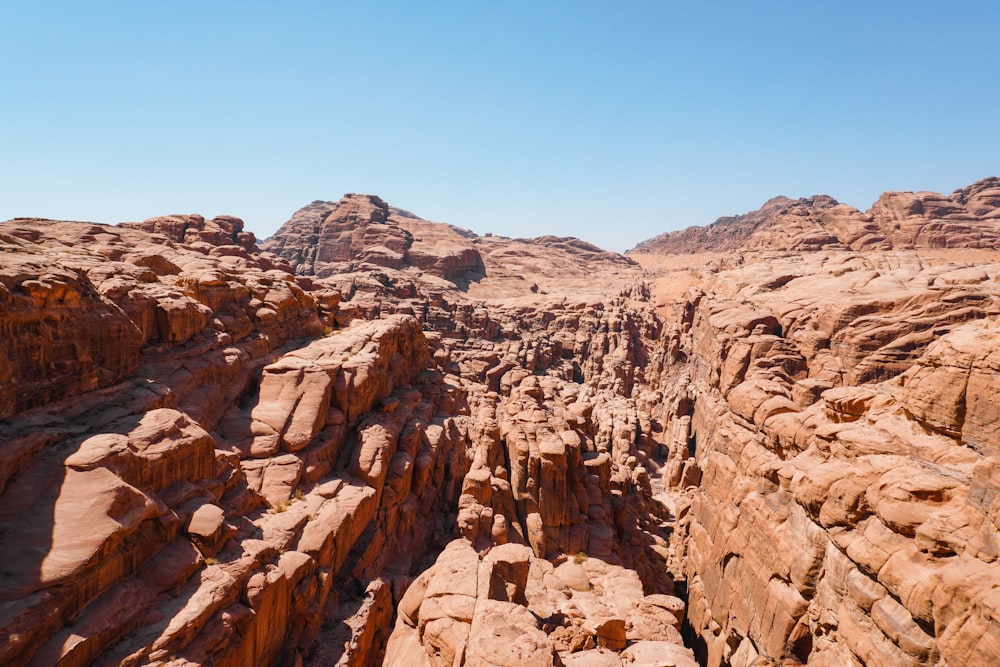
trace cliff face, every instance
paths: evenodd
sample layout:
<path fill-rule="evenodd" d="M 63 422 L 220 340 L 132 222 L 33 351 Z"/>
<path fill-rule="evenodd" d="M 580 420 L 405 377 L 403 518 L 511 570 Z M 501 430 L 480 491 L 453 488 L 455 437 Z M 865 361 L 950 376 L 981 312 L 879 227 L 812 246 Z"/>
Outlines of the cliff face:
<path fill-rule="evenodd" d="M 690 651 L 680 644 L 684 603 L 673 595 L 672 578 L 667 568 L 669 530 L 662 506 L 653 499 L 650 472 L 663 463 L 658 427 L 645 416 L 659 395 L 647 389 L 646 373 L 659 373 L 664 355 L 655 347 L 660 325 L 645 304 L 648 294 L 634 263 L 579 241 L 553 237 L 524 240 L 483 237 L 401 213 L 363 196 L 349 195 L 326 211 L 314 232 L 316 239 L 344 233 L 345 218 L 364 228 L 367 235 L 346 260 L 328 257 L 295 267 L 300 273 L 323 279 L 350 296 L 350 312 L 372 318 L 398 312 L 416 316 L 433 339 L 433 359 L 463 400 L 461 427 L 467 438 L 467 475 L 452 477 L 458 491 L 456 534 L 433 566 L 423 572 L 397 601 L 397 622 L 386 648 L 385 665 L 572 664 L 577 660 L 619 660 L 618 651 L 659 651 L 674 656 L 677 665 L 694 665 Z M 300 256 L 296 216 L 266 245 L 290 259 Z M 404 238 L 391 258 L 381 250 Z"/>
<path fill-rule="evenodd" d="M 989 179 L 947 197 L 887 195 L 879 201 L 897 214 L 898 231 L 857 247 L 832 222 L 845 208 L 828 199 L 771 201 L 727 242 L 743 250 L 674 264 L 671 258 L 636 254 L 649 268 L 571 238 L 504 239 L 422 220 L 367 194 L 308 205 L 261 247 L 235 217 L 168 216 L 117 226 L 25 219 L 0 224 L 0 523 L 0 663 L 16 665 L 679 665 L 988 665 L 1000 658 L 998 448 L 996 408 L 1000 259 L 991 251 L 927 250 L 959 243 L 976 248 L 995 223 L 996 193 Z M 816 252 L 775 251 L 782 244 Z M 965 236 L 951 240 L 960 218 Z"/>
<path fill-rule="evenodd" d="M 482 259 L 468 237 L 471 233 L 439 223 L 429 223 L 397 209 L 392 209 L 380 198 L 369 195 L 347 194 L 338 202 L 315 202 L 297 211 L 263 247 L 285 258 L 298 274 L 325 277 L 337 274 L 350 274 L 360 267 L 370 266 L 398 269 L 410 268 L 419 274 L 423 271 L 448 280 L 460 278 L 466 273 L 482 273 Z"/>
<path fill-rule="evenodd" d="M 666 645 L 681 664 L 694 664 L 678 633 L 684 612 L 666 568 L 667 518 L 652 499 L 650 475 L 662 451 L 644 406 L 657 400 L 645 388 L 644 372 L 659 368 L 658 321 L 647 308 L 640 272 L 633 263 L 572 239 L 483 239 L 390 210 L 374 197 L 351 197 L 327 217 L 312 263 L 293 266 L 314 241 L 271 240 L 290 260 L 260 250 L 235 219 L 170 216 L 118 227 L 21 219 L 3 224 L 5 307 L 0 320 L 10 335 L 0 426 L 0 552 L 5 584 L 0 595 L 0 653 L 5 664 L 379 664 L 398 615 L 396 652 L 415 643 L 430 664 L 505 660 L 499 640 L 483 640 L 513 617 L 534 641 L 516 645 L 523 659 L 551 663 L 559 655 L 609 656 Z M 461 553 L 462 578 L 433 562 L 440 551 L 444 560 Z M 400 664 L 415 664 L 406 648 Z"/>
<path fill-rule="evenodd" d="M 693 646 L 703 665 L 749 665 L 764 658 L 816 665 L 991 665 L 1000 655 L 1000 617 L 996 603 L 998 536 L 996 407 L 991 395 L 1000 380 L 997 361 L 1000 256 L 976 266 L 910 253 L 842 253 L 762 254 L 724 259 L 701 271 L 700 286 L 674 305 L 665 327 L 681 382 L 664 390 L 672 407 L 662 420 L 675 435 L 663 478 L 677 518 L 676 553 L 688 584 L 688 620 L 698 636 Z"/>

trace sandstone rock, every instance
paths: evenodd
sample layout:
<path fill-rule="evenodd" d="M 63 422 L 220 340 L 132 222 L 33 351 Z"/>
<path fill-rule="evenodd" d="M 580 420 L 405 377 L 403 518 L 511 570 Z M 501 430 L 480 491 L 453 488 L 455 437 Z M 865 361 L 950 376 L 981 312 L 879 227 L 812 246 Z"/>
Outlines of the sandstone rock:
<path fill-rule="evenodd" d="M 587 558 L 584 566 L 569 561 L 555 568 L 524 545 L 508 544 L 492 547 L 480 556 L 466 540 L 455 540 L 442 553 L 435 564 L 413 583 L 403 597 L 386 664 L 405 664 L 401 647 L 416 644 L 425 647 L 430 665 L 458 659 L 463 664 L 512 664 L 520 661 L 549 665 L 557 652 L 569 664 L 575 664 L 576 650 L 599 647 L 582 664 L 602 664 L 627 646 L 625 612 L 639 610 L 632 615 L 652 633 L 656 631 L 651 624 L 657 613 L 664 618 L 658 638 L 681 642 L 678 630 L 684 604 L 677 598 L 656 594 L 643 599 L 641 582 L 633 571 Z M 565 573 L 576 569 L 587 583 L 574 589 L 564 584 Z"/>
<path fill-rule="evenodd" d="M 645 667 L 693 667 L 697 665 L 690 650 L 679 645 L 668 642 L 643 640 L 634 643 L 622 653 L 622 664 L 626 666 Z"/>
<path fill-rule="evenodd" d="M 429 223 L 398 209 L 392 209 L 381 199 L 367 195 L 348 194 L 338 202 L 315 202 L 297 212 L 263 247 L 285 258 L 300 274 L 327 277 L 343 271 L 339 263 L 355 262 L 359 265 L 369 264 L 392 269 L 415 268 L 451 281 L 459 280 L 468 274 L 483 274 L 483 263 L 478 251 L 470 241 L 471 233 L 439 224 Z"/>
<path fill-rule="evenodd" d="M 661 235 L 638 244 L 634 252 L 663 254 L 760 249 L 789 251 L 850 248 L 856 250 L 887 250 L 895 248 L 930 247 L 995 248 L 997 239 L 997 178 L 987 178 L 947 196 L 929 192 L 888 192 L 883 194 L 866 214 L 822 195 L 796 200 L 780 197 L 769 200 L 761 209 L 747 214 L 721 218 L 708 227 L 694 227 Z"/>
<path fill-rule="evenodd" d="M 499 667 L 515 664 L 536 667 L 547 667 L 553 663 L 553 647 L 546 635 L 537 627 L 538 621 L 525 607 L 512 603 L 486 599 L 478 602 L 468 641 L 464 664 L 470 667 L 494 666 Z"/>
<path fill-rule="evenodd" d="M 19 222 L 8 242 L 27 258 L 86 244 L 67 265 L 136 332 L 135 359 L 141 379 L 86 394 L 78 405 L 60 406 L 2 428 L 17 435 L 0 457 L 4 482 L 19 491 L 11 513 L 53 498 L 23 493 L 20 481 L 107 474 L 132 486 L 143 510 L 127 520 L 124 542 L 100 540 L 79 557 L 99 567 L 66 565 L 83 583 L 52 603 L 52 590 L 43 588 L 3 622 L 5 629 L 31 627 L 5 655 L 70 655 L 76 660 L 139 665 L 183 653 L 190 662 L 217 655 L 221 665 L 292 659 L 311 651 L 331 659 L 374 660 L 393 591 L 403 591 L 432 544 L 442 544 L 450 534 L 449 516 L 463 487 L 473 502 L 476 542 L 474 582 L 482 578 L 485 600 L 524 607 L 534 586 L 528 541 L 583 550 L 592 534 L 608 555 L 615 550 L 612 525 L 639 532 L 632 515 L 589 496 L 582 450 L 601 448 L 598 489 L 626 495 L 634 482 L 648 490 L 648 476 L 613 466 L 635 466 L 636 416 L 623 397 L 607 410 L 621 425 L 598 431 L 591 421 L 597 396 L 573 386 L 588 376 L 606 398 L 625 395 L 639 380 L 628 350 L 640 327 L 653 328 L 642 316 L 628 319 L 641 288 L 607 305 L 605 288 L 638 276 L 631 262 L 571 239 L 544 238 L 535 241 L 483 238 L 385 207 L 373 198 L 356 197 L 328 220 L 325 239 L 348 240 L 350 260 L 339 264 L 332 245 L 322 251 L 330 281 L 289 275 L 290 265 L 257 250 L 237 219 L 169 216 L 116 228 L 68 223 Z M 40 623 L 37 611 L 52 607 L 107 618 L 93 595 L 118 588 L 144 559 L 165 551 L 178 533 L 196 541 L 205 575 L 178 569 L 176 602 L 120 615 L 120 621 L 75 643 L 57 639 L 59 615 Z M 546 461 L 544 492 L 524 473 L 513 488 L 502 460 L 499 425 L 489 426 L 500 397 L 488 389 L 513 369 L 523 369 L 517 395 L 537 406 L 524 414 L 529 421 L 543 415 L 539 400 L 575 405 L 529 433 L 538 448 L 525 465 Z M 423 646 L 459 655 L 475 620 L 460 594 L 421 595 L 409 612 Z M 71 447 L 62 463 L 34 468 L 33 457 L 53 446 Z M 488 311 L 462 291 L 480 287 L 503 300 L 500 311 Z M 579 282 L 588 275 L 586 296 L 570 302 L 546 292 Z M 339 599 L 334 579 L 363 588 L 359 604 Z M 480 472 L 463 481 L 474 451 L 483 451 Z M 477 341 L 501 335 L 496 349 L 476 350 Z M 385 571 L 394 571 L 392 583 L 363 583 Z M 53 398 L 71 398 L 80 387 L 59 389 Z M 553 375 L 540 386 L 530 379 L 537 371 Z M 345 619 L 343 625 L 323 622 L 324 612 Z M 536 271 L 539 283 L 525 283 L 524 272 Z M 336 657 L 318 646 L 345 646 Z M 641 560 L 641 550 L 629 546 L 626 557 Z M 424 337 L 416 318 L 436 331 Z M 484 421 L 467 419 L 472 404 Z M 553 303 L 560 314 L 540 316 Z M 563 470 L 574 480 L 561 487 Z M 537 322 L 521 331 L 519 320 Z M 48 481 L 35 489 L 60 488 Z"/>
<path fill-rule="evenodd" d="M 643 598 L 635 604 L 626 621 L 626 631 L 627 639 L 631 641 L 644 640 L 661 640 L 667 638 L 671 641 L 681 644 L 680 635 L 681 626 L 685 616 L 684 612 L 685 606 L 682 600 L 673 596 L 654 594 Z"/>
<path fill-rule="evenodd" d="M 660 260 L 660 276 L 573 238 L 504 239 L 431 223 L 365 194 L 307 206 L 261 251 L 236 217 L 167 216 L 119 227 L 22 219 L 1 225 L 0 320 L 13 364 L 0 372 L 0 519 L 5 586 L 0 593 L 0 661 L 13 664 L 512 664 L 693 664 L 677 629 L 686 621 L 705 664 L 988 664 L 996 658 L 995 567 L 1000 551 L 994 401 L 998 266 L 994 257 L 997 182 L 988 179 L 944 198 L 926 193 L 887 195 L 866 215 L 822 197 L 778 201 L 703 234 L 740 255 Z M 674 580 L 687 584 L 688 608 L 672 596 Z M 46 335 L 35 357 L 28 342 L 37 329 Z"/>
<path fill-rule="evenodd" d="M 198 508 L 191 516 L 187 523 L 186 530 L 191 537 L 208 544 L 216 543 L 221 536 L 225 515 L 223 510 L 214 504 L 206 503 Z"/>
<path fill-rule="evenodd" d="M 109 300 L 102 297 L 86 277 L 46 256 L 42 248 L 19 237 L 29 233 L 6 225 L 0 228 L 0 248 L 4 253 L 3 267 L 0 271 L 0 303 L 4 315 L 0 319 L 0 348 L 5 362 L 0 369 L 0 418 L 86 391 L 111 385 L 133 372 L 138 365 L 141 333 L 125 314 Z"/>
<path fill-rule="evenodd" d="M 699 392 L 692 407 L 688 388 L 678 389 L 667 421 L 691 417 L 673 448 L 681 457 L 692 452 L 702 475 L 689 522 L 677 522 L 686 550 L 690 624 L 700 630 L 706 664 L 749 664 L 766 660 L 816 664 L 934 664 L 959 648 L 940 639 L 944 623 L 929 631 L 935 603 L 948 607 L 941 580 L 973 564 L 954 560 L 957 554 L 977 553 L 975 569 L 994 560 L 983 533 L 971 528 L 988 522 L 982 505 L 970 515 L 962 494 L 974 488 L 970 476 L 990 450 L 974 433 L 967 406 L 975 399 L 967 384 L 979 371 L 985 383 L 994 375 L 988 357 L 995 325 L 994 292 L 981 277 L 995 270 L 902 252 L 893 266 L 875 251 L 858 254 L 828 250 L 807 255 L 762 254 L 720 264 L 703 274 L 710 294 L 677 309 L 676 331 L 683 333 L 676 357 L 691 359 L 691 377 Z M 755 355 L 756 336 L 739 313 L 774 312 L 785 342 Z M 907 201 L 921 201 L 926 215 L 958 222 L 953 204 L 921 195 Z M 931 224 L 910 219 L 915 235 L 905 243 L 933 245 Z M 823 270 L 842 284 L 828 299 L 820 293 Z M 977 621 L 971 632 L 986 637 L 992 630 Z M 663 479 L 679 485 L 679 464 Z M 941 286 L 933 296 L 924 290 L 930 284 Z M 970 307 L 972 294 L 984 308 Z M 975 408 L 989 413 L 983 400 Z M 887 199 L 898 208 L 902 199 Z"/>
<path fill-rule="evenodd" d="M 618 654 L 607 649 L 593 649 L 569 654 L 563 660 L 564 667 L 621 667 L 622 663 L 621 659 Z"/>

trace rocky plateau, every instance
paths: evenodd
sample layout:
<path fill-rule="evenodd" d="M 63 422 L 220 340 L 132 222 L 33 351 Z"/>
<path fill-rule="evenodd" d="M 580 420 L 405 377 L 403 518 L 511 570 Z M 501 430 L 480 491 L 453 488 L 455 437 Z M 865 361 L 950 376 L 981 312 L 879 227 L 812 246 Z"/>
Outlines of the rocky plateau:
<path fill-rule="evenodd" d="M 589 667 L 1000 665 L 1000 223 L 1000 180 L 990 177 L 953 193 L 885 193 L 866 214 L 824 197 L 770 200 L 761 210 L 649 240 L 624 257 L 572 238 L 509 239 L 424 220 L 368 194 L 310 203 L 261 244 L 238 218 L 175 215 L 116 225 L 25 218 L 0 225 L 0 665 L 544 666 Z"/>

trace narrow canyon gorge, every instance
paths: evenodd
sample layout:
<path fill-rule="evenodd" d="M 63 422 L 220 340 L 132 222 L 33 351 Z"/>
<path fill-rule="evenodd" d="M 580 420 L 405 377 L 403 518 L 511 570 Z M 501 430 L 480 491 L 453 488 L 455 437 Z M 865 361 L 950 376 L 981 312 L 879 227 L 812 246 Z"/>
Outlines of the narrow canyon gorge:
<path fill-rule="evenodd" d="M 428 221 L 367 194 L 303 206 L 272 238 L 259 243 L 238 218 L 173 215 L 118 225 L 22 218 L 0 224 L 0 665 L 244 666 L 545 667 L 988 666 L 1000 660 L 1000 178 L 987 178 L 948 195 L 890 191 L 864 213 L 825 196 L 771 199 L 758 211 L 650 239 L 623 256 L 570 237 L 511 239 Z"/>

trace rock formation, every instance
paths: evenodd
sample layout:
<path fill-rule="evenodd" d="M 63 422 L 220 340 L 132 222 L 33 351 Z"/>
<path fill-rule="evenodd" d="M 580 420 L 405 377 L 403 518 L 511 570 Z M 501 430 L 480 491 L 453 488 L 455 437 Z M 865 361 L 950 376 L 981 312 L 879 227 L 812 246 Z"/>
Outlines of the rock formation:
<path fill-rule="evenodd" d="M 886 193 L 866 215 L 823 197 L 772 200 L 759 211 L 649 242 L 631 260 L 567 238 L 506 239 L 427 221 L 367 194 L 311 203 L 260 246 L 238 218 L 174 215 L 115 226 L 21 218 L 0 228 L 0 605 L 0 663 L 15 665 L 562 665 L 566 666 L 983 665 L 999 661 L 1000 437 L 993 391 L 1000 386 L 1000 253 L 995 252 L 1000 192 L 997 179 L 987 179 L 950 195 Z M 701 252 L 694 260 L 655 253 Z"/>
<path fill-rule="evenodd" d="M 639 270 L 632 262 L 571 239 L 514 240 L 476 236 L 389 208 L 375 197 L 348 196 L 326 214 L 318 231 L 298 224 L 323 204 L 306 207 L 269 245 L 283 256 L 262 251 L 236 218 L 169 216 L 116 226 L 20 219 L 2 224 L 5 364 L 0 405 L 0 521 L 4 587 L 0 595 L 0 654 L 5 664 L 310 664 L 379 664 L 404 593 L 439 553 L 462 548 L 509 578 L 522 562 L 540 573 L 573 556 L 589 563 L 570 583 L 589 582 L 569 605 L 569 584 L 557 585 L 554 574 L 529 586 L 534 607 L 501 585 L 483 588 L 484 617 L 474 624 L 477 638 L 507 617 L 497 605 L 519 603 L 524 623 L 534 623 L 546 660 L 587 650 L 606 661 L 626 648 L 626 623 L 634 617 L 633 640 L 648 641 L 657 618 L 668 618 L 677 664 L 693 664 L 677 633 L 681 612 L 665 567 L 666 523 L 652 500 L 648 469 L 657 448 L 638 401 L 645 368 L 657 368 L 656 320 L 647 309 Z M 630 584 L 606 600 L 595 591 L 623 580 Z"/>
<path fill-rule="evenodd" d="M 747 257 L 706 270 L 702 287 L 676 306 L 665 337 L 676 340 L 675 355 L 686 372 L 664 423 L 679 433 L 666 469 L 683 552 L 675 554 L 688 582 L 688 619 L 699 635 L 695 650 L 705 665 L 750 665 L 759 655 L 817 665 L 990 665 L 1000 653 L 994 641 L 1000 622 L 992 597 L 998 576 L 995 463 L 997 441 L 990 436 L 995 415 L 987 389 L 998 380 L 992 352 L 1000 308 L 999 263 L 971 267 L 925 260 L 914 254 L 872 255 L 844 251 Z M 698 485 L 682 489 L 680 460 L 697 468 Z"/>
<path fill-rule="evenodd" d="M 673 254 L 759 250 L 803 251 L 823 249 L 882 250 L 925 248 L 974 248 L 995 249 L 1000 241 L 1000 178 L 990 177 L 946 196 L 931 192 L 885 192 L 865 214 L 825 195 L 796 200 L 776 196 L 758 210 L 746 214 L 720 218 L 712 225 L 663 234 L 638 244 L 632 253 Z"/>
<path fill-rule="evenodd" d="M 264 248 L 282 255 L 299 274 L 326 277 L 336 273 L 348 274 L 365 265 L 395 269 L 414 268 L 450 281 L 468 274 L 482 272 L 482 260 L 477 250 L 468 239 L 470 232 L 438 223 L 429 223 L 398 209 L 392 209 L 380 198 L 369 195 L 347 194 L 338 203 L 317 201 L 295 213 L 276 235 L 264 243 Z"/>

